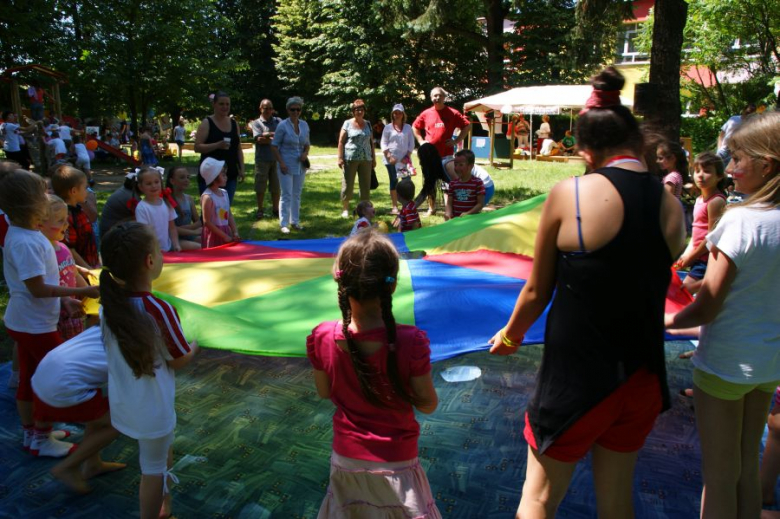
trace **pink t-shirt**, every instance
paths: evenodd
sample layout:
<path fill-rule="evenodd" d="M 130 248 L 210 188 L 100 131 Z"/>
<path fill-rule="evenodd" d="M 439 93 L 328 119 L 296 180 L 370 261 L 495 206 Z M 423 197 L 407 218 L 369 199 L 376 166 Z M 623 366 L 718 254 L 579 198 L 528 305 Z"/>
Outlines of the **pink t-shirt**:
<path fill-rule="evenodd" d="M 725 200 L 725 196 L 720 193 L 716 193 L 705 201 L 701 196 L 697 197 L 694 207 L 693 213 L 692 236 L 692 246 L 695 248 L 705 239 L 709 231 L 709 223 L 708 204 L 713 200 L 717 198 L 721 198 Z M 707 263 L 709 256 L 709 252 L 706 252 L 698 259 Z"/>
<path fill-rule="evenodd" d="M 419 436 L 419 425 L 415 419 L 413 407 L 399 398 L 391 395 L 392 384 L 387 376 L 387 349 L 385 329 L 381 328 L 353 334 L 354 339 L 360 341 L 377 341 L 385 343 L 378 351 L 364 359 L 381 374 L 377 386 L 381 388 L 379 398 L 386 399 L 389 395 L 391 407 L 382 408 L 372 405 L 364 398 L 348 352 L 341 349 L 335 341 L 344 339 L 341 323 L 337 320 L 319 324 L 307 338 L 307 354 L 314 369 L 324 371 L 331 381 L 331 399 L 337 408 L 333 417 L 333 450 L 339 455 L 367 461 L 390 462 L 409 460 L 418 456 L 417 440 Z M 431 371 L 429 341 L 425 333 L 414 326 L 397 325 L 396 354 L 400 379 L 407 381 L 414 376 L 423 376 Z"/>
<path fill-rule="evenodd" d="M 76 276 L 78 271 L 69 248 L 64 244 L 59 241 L 55 247 L 55 251 L 59 272 L 59 286 L 73 288 L 77 286 Z M 65 310 L 61 308 L 58 329 L 63 340 L 67 340 L 81 333 L 84 329 L 82 320 L 77 318 L 71 318 Z"/>
<path fill-rule="evenodd" d="M 427 109 L 422 112 L 413 123 L 413 128 L 425 131 L 425 141 L 434 145 L 442 158 L 453 155 L 455 149 L 451 146 L 446 146 L 444 142 L 451 138 L 455 129 L 462 129 L 468 126 L 470 122 L 467 118 L 455 109 L 446 106 L 441 110 L 437 110 L 433 107 Z"/>
<path fill-rule="evenodd" d="M 681 174 L 676 171 L 672 171 L 666 175 L 663 179 L 663 185 L 670 184 L 673 186 L 673 193 L 676 198 L 680 199 L 681 197 L 683 185 L 683 178 Z"/>

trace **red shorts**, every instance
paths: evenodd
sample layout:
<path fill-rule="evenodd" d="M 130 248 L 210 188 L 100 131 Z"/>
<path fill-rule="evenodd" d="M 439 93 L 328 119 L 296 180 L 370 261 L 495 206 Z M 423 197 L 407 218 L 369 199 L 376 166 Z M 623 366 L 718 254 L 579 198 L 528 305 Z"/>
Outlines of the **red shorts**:
<path fill-rule="evenodd" d="M 109 403 L 108 398 L 103 395 L 102 391 L 98 389 L 96 394 L 89 400 L 74 406 L 63 408 L 54 407 L 47 404 L 34 395 L 34 418 L 37 421 L 48 422 L 55 422 L 84 423 L 93 421 L 102 418 L 109 410 Z"/>
<path fill-rule="evenodd" d="M 543 454 L 561 462 L 573 463 L 583 458 L 595 444 L 613 451 L 625 453 L 639 451 L 662 409 L 662 398 L 658 376 L 649 372 L 643 368 L 636 372 L 622 385 L 578 420 L 553 442 Z M 534 450 L 538 449 L 526 412 L 525 421 L 524 437 Z"/>
<path fill-rule="evenodd" d="M 7 329 L 8 334 L 18 344 L 19 380 L 19 384 L 16 394 L 16 399 L 25 402 L 33 402 L 34 396 L 31 385 L 31 379 L 38 365 L 45 355 L 63 342 L 58 331 L 40 334 L 31 334 Z"/>

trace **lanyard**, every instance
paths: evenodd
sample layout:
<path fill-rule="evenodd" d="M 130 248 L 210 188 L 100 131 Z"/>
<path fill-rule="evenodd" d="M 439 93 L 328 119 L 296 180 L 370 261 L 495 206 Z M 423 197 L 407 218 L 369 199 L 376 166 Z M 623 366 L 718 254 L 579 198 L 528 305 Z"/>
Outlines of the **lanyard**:
<path fill-rule="evenodd" d="M 641 161 L 635 157 L 626 155 L 620 155 L 618 156 L 611 157 L 607 164 L 602 167 L 613 167 L 628 163 L 633 163 L 641 165 Z"/>

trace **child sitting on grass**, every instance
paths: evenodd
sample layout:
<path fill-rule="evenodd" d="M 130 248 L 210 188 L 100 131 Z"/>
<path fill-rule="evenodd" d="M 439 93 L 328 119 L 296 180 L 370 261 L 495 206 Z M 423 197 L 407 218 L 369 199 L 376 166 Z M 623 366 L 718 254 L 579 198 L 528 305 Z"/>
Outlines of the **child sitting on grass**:
<path fill-rule="evenodd" d="M 364 229 L 368 229 L 372 227 L 372 221 L 371 221 L 375 214 L 375 210 L 373 204 L 369 201 L 365 200 L 358 203 L 354 212 L 359 218 L 355 223 L 351 231 L 350 236 L 354 235 L 358 232 Z"/>

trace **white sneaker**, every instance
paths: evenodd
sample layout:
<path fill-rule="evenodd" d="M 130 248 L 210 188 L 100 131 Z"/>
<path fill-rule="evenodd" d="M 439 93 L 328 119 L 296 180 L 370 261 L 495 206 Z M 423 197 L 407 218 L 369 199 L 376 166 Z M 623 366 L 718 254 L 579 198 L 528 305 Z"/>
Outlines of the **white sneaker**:
<path fill-rule="evenodd" d="M 281 229 L 280 229 L 282 234 L 290 234 L 290 229 L 287 227 L 281 227 Z"/>
<path fill-rule="evenodd" d="M 61 458 L 66 456 L 72 452 L 77 448 L 76 444 L 61 441 L 49 436 L 43 441 L 38 441 L 34 439 L 30 447 L 31 454 L 37 456 Z"/>
<path fill-rule="evenodd" d="M 349 212 L 346 210 L 345 210 L 341 213 L 341 217 L 344 218 L 349 218 Z"/>

